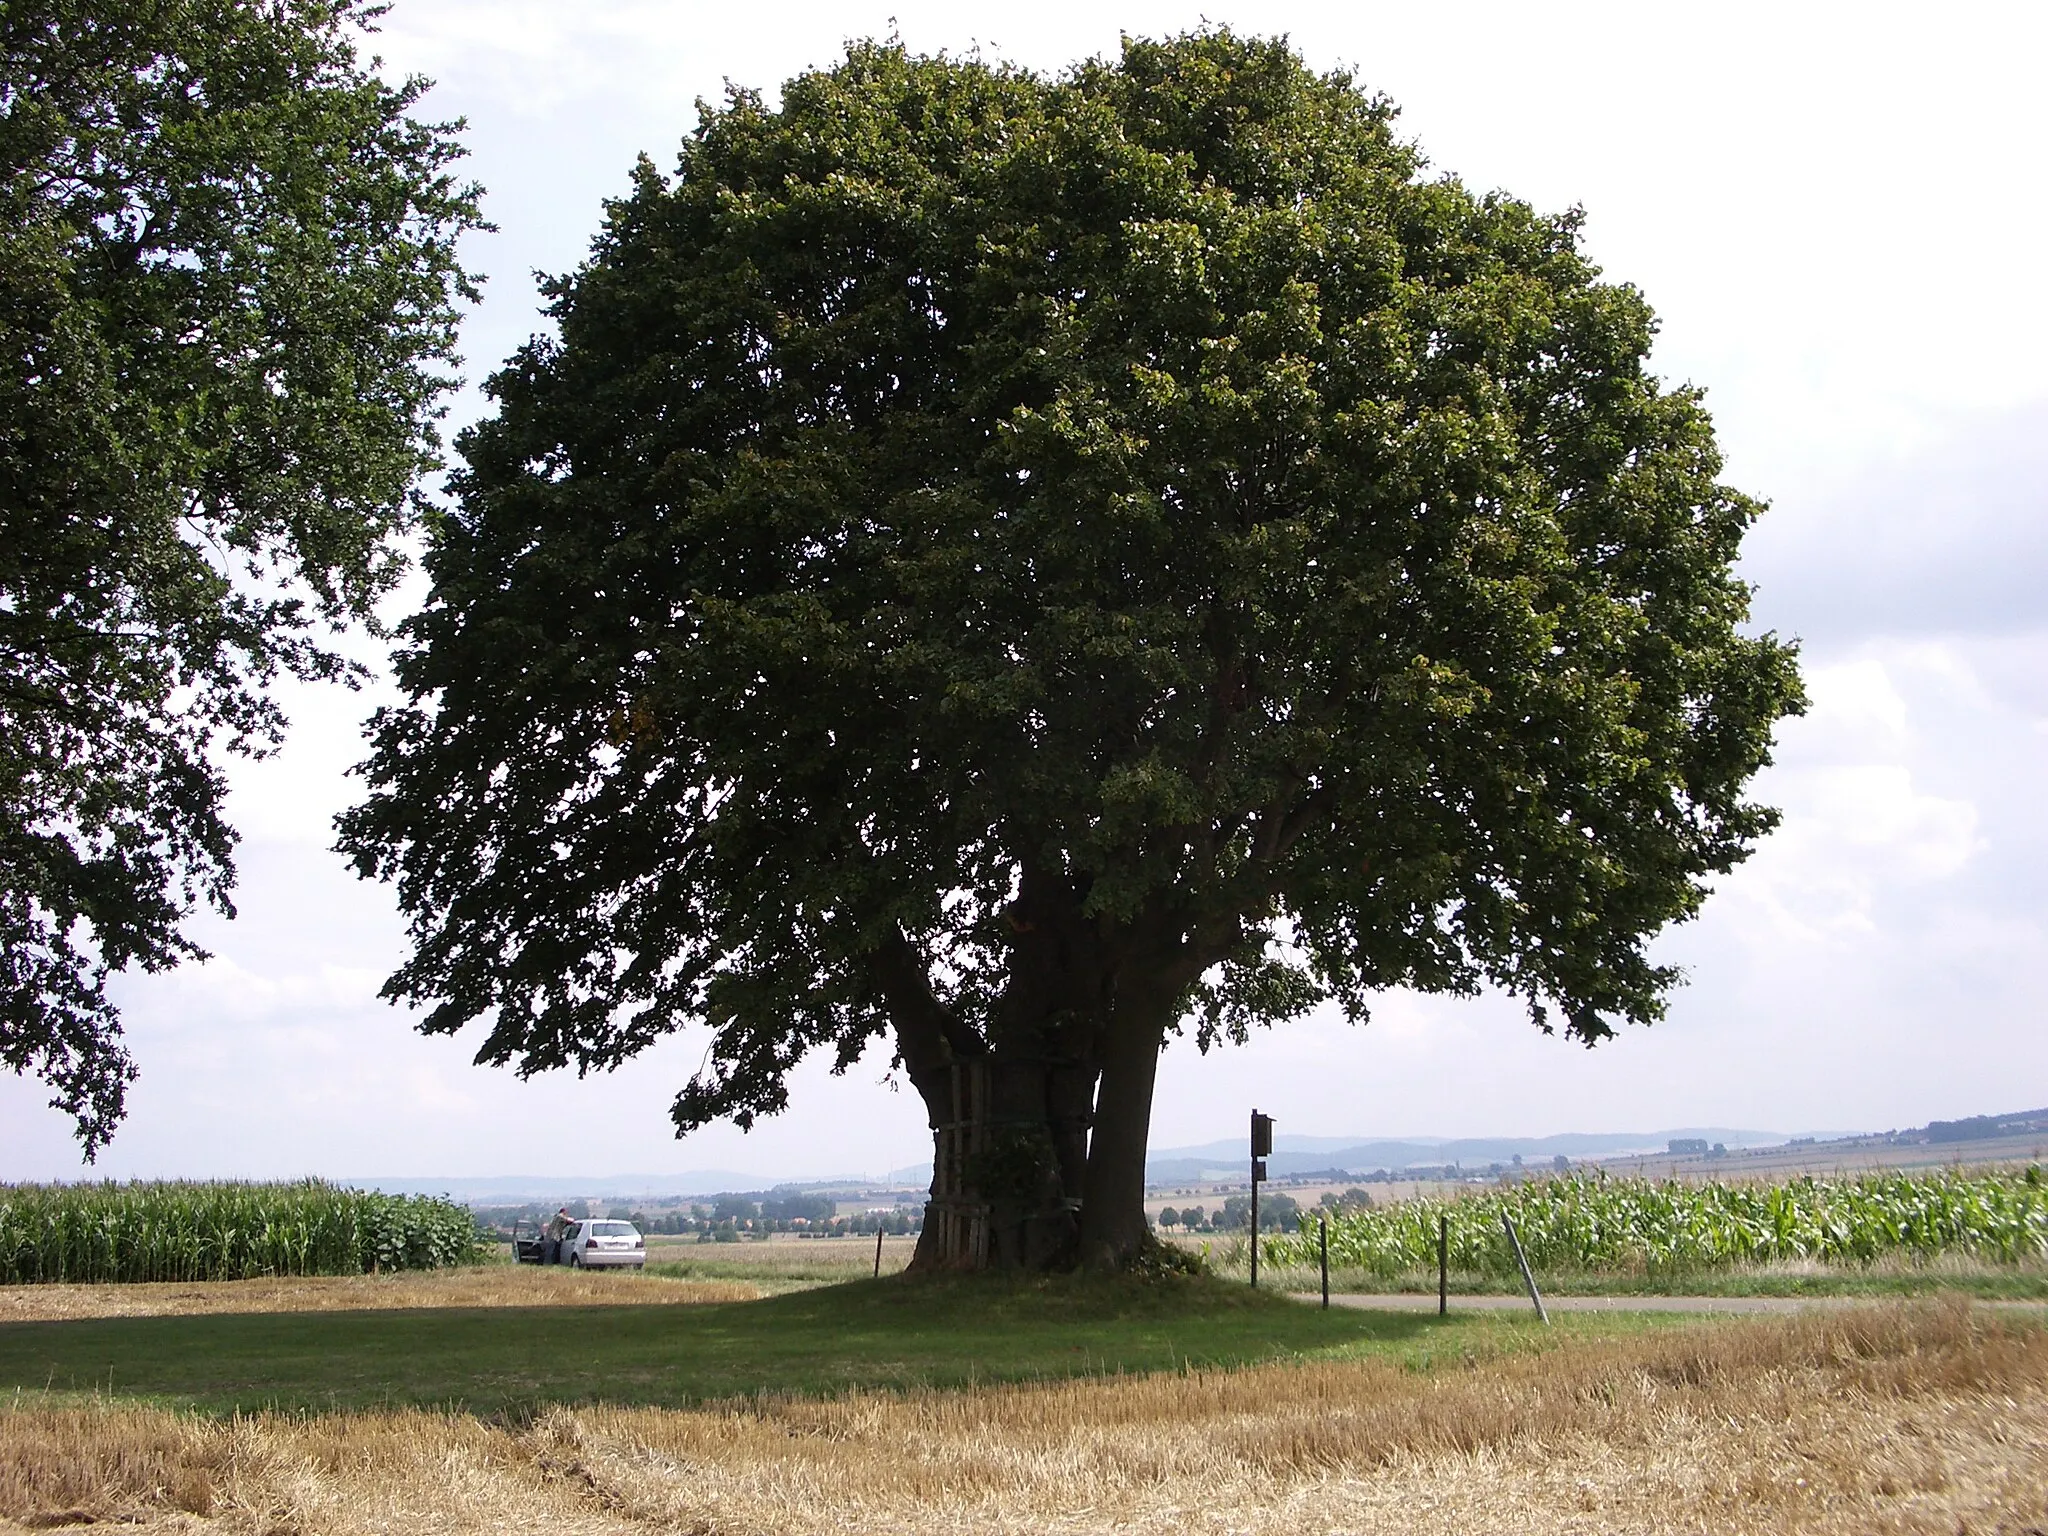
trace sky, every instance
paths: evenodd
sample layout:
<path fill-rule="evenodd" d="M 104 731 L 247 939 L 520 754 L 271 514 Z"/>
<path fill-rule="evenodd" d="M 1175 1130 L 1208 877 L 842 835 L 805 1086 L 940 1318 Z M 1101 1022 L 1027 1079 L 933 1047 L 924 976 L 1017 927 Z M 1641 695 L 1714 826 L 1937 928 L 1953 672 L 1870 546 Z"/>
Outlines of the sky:
<path fill-rule="evenodd" d="M 897 34 L 915 51 L 973 51 L 1047 69 L 1204 21 L 1288 35 L 1315 67 L 1344 67 L 1393 100 L 1435 169 L 1553 210 L 1582 206 L 1593 259 L 1645 292 L 1663 321 L 1652 364 L 1665 379 L 1705 389 L 1734 485 L 1772 504 L 1744 550 L 1758 625 L 1801 640 L 1812 709 L 1784 726 L 1757 795 L 1784 810 L 1783 827 L 1655 952 L 1688 972 L 1665 1021 L 1588 1050 L 1535 1032 L 1512 1001 L 1385 996 L 1367 1027 L 1312 1016 L 1205 1058 L 1183 1043 L 1164 1056 L 1152 1130 L 1155 1149 L 1234 1135 L 1255 1105 L 1287 1132 L 1335 1136 L 1525 1135 L 1712 1125 L 1797 1133 L 1876 1129 L 2048 1105 L 2048 807 L 2041 794 L 2048 754 L 2048 283 L 2042 282 L 2048 140 L 2034 69 L 2048 47 L 2048 8 L 2033 5 L 1259 4 L 750 4 L 397 0 L 376 45 L 390 72 L 433 76 L 429 115 L 462 118 L 496 232 L 469 248 L 490 283 L 464 331 L 469 377 L 482 377 L 540 325 L 532 274 L 573 269 L 639 152 L 667 168 L 695 110 L 729 81 L 765 89 L 838 57 L 847 37 Z M 291 742 L 274 760 L 232 766 L 241 873 L 238 920 L 194 923 L 213 961 L 119 987 L 140 1076 L 127 1122 L 93 1172 L 111 1176 L 411 1178 L 733 1170 L 764 1179 L 880 1173 L 930 1156 L 916 1095 L 888 1083 L 885 1051 L 838 1078 L 806 1065 L 781 1118 L 674 1139 L 666 1105 L 703 1056 L 704 1039 L 685 1032 L 608 1077 L 520 1079 L 470 1062 L 477 1038 L 422 1038 L 376 991 L 405 951 L 390 892 L 358 882 L 330 849 L 371 691 L 291 690 Z M 74 1141 L 36 1084 L 0 1076 L 0 1180 L 82 1177 Z"/>

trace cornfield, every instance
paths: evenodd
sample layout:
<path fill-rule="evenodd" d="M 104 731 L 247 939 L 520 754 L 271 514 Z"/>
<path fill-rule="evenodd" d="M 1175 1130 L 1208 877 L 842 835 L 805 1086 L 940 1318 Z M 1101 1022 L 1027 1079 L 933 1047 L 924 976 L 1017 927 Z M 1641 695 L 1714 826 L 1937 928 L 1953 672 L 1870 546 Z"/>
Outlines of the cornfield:
<path fill-rule="evenodd" d="M 1861 1265 L 1893 1254 L 1927 1258 L 1954 1253 L 2008 1264 L 2048 1256 L 2048 1189 L 2031 1168 L 2024 1173 L 1887 1175 L 1801 1180 L 1779 1185 L 1659 1182 L 1578 1176 L 1542 1180 L 1447 1200 L 1422 1199 L 1331 1218 L 1329 1237 L 1330 1264 L 1385 1275 L 1436 1267 L 1439 1217 L 1448 1218 L 1449 1266 L 1462 1272 L 1512 1276 L 1516 1267 L 1500 1218 L 1510 1215 L 1532 1266 L 1550 1271 L 1676 1272 L 1792 1260 Z M 1304 1213 L 1301 1233 L 1271 1237 L 1261 1247 L 1274 1265 L 1317 1263 L 1316 1214 Z"/>
<path fill-rule="evenodd" d="M 356 1274 L 373 1270 L 422 1269 L 476 1261 L 480 1253 L 475 1225 L 468 1210 L 443 1200 L 342 1189 L 316 1180 L 297 1183 L 170 1182 L 0 1186 L 0 1283 L 232 1280 L 253 1277 Z"/>

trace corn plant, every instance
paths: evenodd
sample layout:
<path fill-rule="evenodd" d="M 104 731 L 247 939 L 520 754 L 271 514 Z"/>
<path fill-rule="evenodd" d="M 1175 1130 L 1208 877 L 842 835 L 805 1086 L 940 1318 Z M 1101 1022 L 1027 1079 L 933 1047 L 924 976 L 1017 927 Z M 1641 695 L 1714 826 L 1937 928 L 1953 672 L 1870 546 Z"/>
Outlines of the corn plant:
<path fill-rule="evenodd" d="M 474 1262 L 481 1252 L 470 1212 L 444 1200 L 351 1190 L 310 1179 L 301 1183 L 159 1182 L 0 1186 L 0 1283 L 227 1280 L 270 1275 L 354 1274 L 376 1269 L 415 1269 Z"/>
<path fill-rule="evenodd" d="M 2023 1173 L 1872 1174 L 1831 1179 L 1804 1178 L 1782 1185 L 1666 1182 L 1581 1175 L 1541 1180 L 1460 1197 L 1421 1199 L 1331 1218 L 1329 1250 L 1331 1264 L 1386 1275 L 1436 1266 L 1439 1218 L 1448 1220 L 1449 1263 L 1460 1271 L 1507 1276 L 1516 1272 L 1500 1216 L 1511 1215 L 1531 1264 L 1542 1269 L 1637 1272 L 1720 1268 L 1739 1264 L 1793 1260 L 1855 1265 L 1895 1254 L 1926 1258 L 1952 1253 L 2009 1263 L 2048 1256 L 2048 1190 L 2032 1168 Z M 1315 1213 L 1307 1213 L 1301 1233 L 1268 1239 L 1264 1250 L 1274 1264 L 1316 1262 Z"/>

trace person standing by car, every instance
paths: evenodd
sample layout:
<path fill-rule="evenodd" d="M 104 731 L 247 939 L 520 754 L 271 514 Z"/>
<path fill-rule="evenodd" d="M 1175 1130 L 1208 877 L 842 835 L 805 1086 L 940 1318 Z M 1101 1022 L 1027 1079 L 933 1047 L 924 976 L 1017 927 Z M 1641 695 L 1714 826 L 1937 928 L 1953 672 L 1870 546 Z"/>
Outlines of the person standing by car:
<path fill-rule="evenodd" d="M 559 1264 L 562 1260 L 562 1249 L 563 1241 L 574 1222 L 565 1206 L 560 1208 L 543 1230 L 548 1244 L 544 1261 L 549 1264 Z"/>

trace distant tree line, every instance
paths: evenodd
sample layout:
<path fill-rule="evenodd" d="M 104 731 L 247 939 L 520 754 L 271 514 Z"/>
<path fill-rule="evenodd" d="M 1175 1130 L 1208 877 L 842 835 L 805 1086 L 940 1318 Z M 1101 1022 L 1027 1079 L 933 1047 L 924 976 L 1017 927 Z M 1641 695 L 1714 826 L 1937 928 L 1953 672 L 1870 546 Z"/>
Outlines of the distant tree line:
<path fill-rule="evenodd" d="M 2002 1135 L 2024 1134 L 2048 1130 L 2048 1110 L 2038 1110 L 2017 1115 L 1970 1117 L 1952 1121 L 1931 1120 L 1926 1128 L 1926 1140 L 1932 1143 L 1942 1143 L 1990 1138 Z"/>
<path fill-rule="evenodd" d="M 702 1241 L 737 1241 L 743 1236 L 764 1237 L 778 1233 L 817 1236 L 873 1235 L 878 1228 L 887 1234 L 910 1235 L 922 1230 L 922 1209 L 910 1208 L 839 1215 L 831 1197 L 793 1194 L 757 1200 L 735 1195 L 717 1197 L 712 1202 L 650 1212 L 619 1205 L 597 1212 L 586 1201 L 577 1200 L 560 1207 L 574 1220 L 600 1215 L 607 1219 L 630 1221 L 644 1234 L 695 1235 Z M 539 1224 L 554 1213 L 542 1203 L 477 1209 L 476 1218 L 479 1227 L 507 1235 L 515 1223 Z"/>

